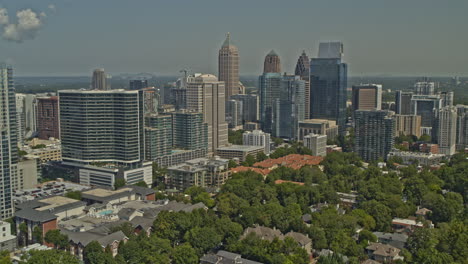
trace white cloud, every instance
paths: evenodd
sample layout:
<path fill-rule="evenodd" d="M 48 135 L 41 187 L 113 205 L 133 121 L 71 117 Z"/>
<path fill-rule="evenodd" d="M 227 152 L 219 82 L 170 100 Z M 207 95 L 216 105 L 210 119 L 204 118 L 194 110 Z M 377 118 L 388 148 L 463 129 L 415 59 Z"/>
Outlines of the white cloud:
<path fill-rule="evenodd" d="M 12 41 L 20 43 L 26 40 L 35 38 L 36 35 L 43 25 L 42 18 L 46 17 L 45 13 L 41 13 L 39 14 L 30 9 L 25 9 L 16 12 L 17 22 L 10 24 L 7 19 L 7 23 L 2 24 L 4 27 L 4 31 L 2 36 L 5 40 Z M 0 14 L 0 21 L 2 16 Z"/>
<path fill-rule="evenodd" d="M 8 12 L 5 8 L 0 8 L 0 25 L 5 25 L 9 23 L 9 19 Z"/>

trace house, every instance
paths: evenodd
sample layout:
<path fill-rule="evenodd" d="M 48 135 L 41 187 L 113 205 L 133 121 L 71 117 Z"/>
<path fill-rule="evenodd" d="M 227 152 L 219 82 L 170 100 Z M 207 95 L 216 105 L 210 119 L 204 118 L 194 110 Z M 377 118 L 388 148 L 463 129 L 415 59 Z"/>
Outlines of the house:
<path fill-rule="evenodd" d="M 413 232 L 416 228 L 424 228 L 425 224 L 430 228 L 434 228 L 434 224 L 431 221 L 427 220 L 426 223 L 421 222 L 414 219 L 408 218 L 409 219 L 395 218 L 392 221 L 392 227 L 395 232 L 402 233 L 409 233 Z"/>
<path fill-rule="evenodd" d="M 102 246 L 103 252 L 108 246 L 114 257 L 118 254 L 118 247 L 121 242 L 125 242 L 129 240 L 122 231 L 118 231 L 110 234 L 104 234 L 96 232 L 74 232 L 65 230 L 61 230 L 61 232 L 67 235 L 69 239 L 70 251 L 71 254 L 77 256 L 81 260 L 83 260 L 83 253 L 84 249 L 87 245 L 93 241 L 96 241 Z"/>
<path fill-rule="evenodd" d="M 391 233 L 375 232 L 373 233 L 377 238 L 378 243 L 387 244 L 397 248 L 402 249 L 405 247 L 408 237 L 407 235 L 403 234 L 395 233 Z"/>
<path fill-rule="evenodd" d="M 370 258 L 379 262 L 386 262 L 384 263 L 392 262 L 397 260 L 401 260 L 404 258 L 399 255 L 399 254 L 401 250 L 390 245 L 383 244 L 379 243 L 371 243 L 367 248 L 366 246 L 366 251 L 369 257 Z"/>
<path fill-rule="evenodd" d="M 240 254 L 238 254 L 222 250 L 221 250 L 216 253 L 217 254 L 210 253 L 212 254 L 205 254 L 200 260 L 200 264 L 264 264 L 259 262 L 249 260 L 242 258 Z"/>
<path fill-rule="evenodd" d="M 418 206 L 418 210 L 415 213 L 416 216 L 419 216 L 425 219 L 427 219 L 428 214 L 432 213 L 432 210 L 430 210 L 426 208 L 419 208 Z"/>

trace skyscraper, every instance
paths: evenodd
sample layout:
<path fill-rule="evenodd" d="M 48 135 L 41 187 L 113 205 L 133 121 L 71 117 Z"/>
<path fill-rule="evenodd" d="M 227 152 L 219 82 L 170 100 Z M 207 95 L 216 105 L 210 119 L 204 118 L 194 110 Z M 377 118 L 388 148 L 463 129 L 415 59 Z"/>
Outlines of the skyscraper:
<path fill-rule="evenodd" d="M 342 45 L 335 43 L 320 43 L 319 58 L 312 58 L 310 68 L 310 114 L 312 119 L 329 119 L 337 121 L 341 136 L 345 131 L 346 118 L 347 82 L 347 64 L 343 63 L 341 59 L 342 53 Z"/>
<path fill-rule="evenodd" d="M 257 122 L 259 118 L 259 98 L 257 95 L 253 94 L 239 94 L 237 95 L 231 96 L 231 99 L 237 101 L 242 102 L 242 121 L 243 123 L 250 122 Z"/>
<path fill-rule="evenodd" d="M 215 153 L 218 147 L 226 146 L 228 143 L 228 126 L 225 119 L 225 91 L 224 82 L 218 81 L 218 79 L 215 75 L 209 74 L 196 74 L 188 78 L 187 89 L 187 109 L 202 113 L 203 115 L 204 122 L 208 124 L 208 153 Z"/>
<path fill-rule="evenodd" d="M 172 115 L 168 115 L 146 114 L 145 117 L 145 160 L 153 160 L 159 157 L 171 154 L 172 146 Z"/>
<path fill-rule="evenodd" d="M 204 150 L 205 155 L 208 148 L 208 125 L 203 121 L 204 115 L 200 112 L 192 112 L 183 110 L 176 112 L 172 113 L 173 131 L 173 147 L 178 149 L 193 150 Z"/>
<path fill-rule="evenodd" d="M 241 87 L 239 81 L 239 55 L 238 48 L 231 43 L 230 34 L 231 33 L 227 33 L 227 37 L 219 51 L 218 62 L 219 77 L 219 81 L 223 81 L 225 84 L 225 89 L 226 93 L 225 100 L 229 100 L 232 95 L 241 94 L 245 91 L 241 91 Z"/>
<path fill-rule="evenodd" d="M 226 102 L 226 122 L 228 122 L 230 128 L 234 128 L 242 125 L 243 109 L 243 103 L 242 101 L 234 100 L 229 100 L 227 101 Z"/>
<path fill-rule="evenodd" d="M 395 120 L 395 136 L 408 135 L 413 135 L 419 137 L 421 136 L 421 116 L 415 115 L 401 115 L 397 114 L 393 116 Z"/>
<path fill-rule="evenodd" d="M 144 148 L 143 91 L 113 90 L 108 91 L 88 90 L 63 90 L 58 92 L 59 98 L 60 126 L 63 160 L 81 163 L 106 162 L 117 164 L 128 165 L 134 164 L 144 160 Z"/>
<path fill-rule="evenodd" d="M 273 114 L 278 101 L 280 97 L 281 85 L 282 76 L 281 73 L 263 73 L 259 78 L 259 90 L 260 118 L 262 130 L 268 133 L 272 133 L 273 129 L 272 125 L 273 123 Z"/>
<path fill-rule="evenodd" d="M 376 160 L 380 158 L 386 159 L 394 144 L 394 121 L 391 116 L 394 112 L 382 110 L 357 110 L 355 113 L 355 150 L 364 160 L 369 161 Z"/>
<path fill-rule="evenodd" d="M 305 81 L 305 117 L 306 119 L 310 118 L 310 62 L 309 58 L 306 54 L 304 50 L 297 62 L 295 70 L 295 75 L 300 76 L 301 79 Z"/>
<path fill-rule="evenodd" d="M 104 69 L 100 68 L 102 69 L 95 69 L 93 72 L 92 80 L 92 84 L 91 88 L 94 90 L 108 90 L 107 77 L 105 72 Z"/>
<path fill-rule="evenodd" d="M 456 147 L 457 123 L 457 111 L 455 107 L 448 106 L 440 109 L 436 110 L 436 119 L 434 123 L 434 127 L 432 131 L 434 132 L 433 138 L 436 138 L 436 142 L 439 146 L 439 153 L 444 154 L 448 156 L 455 154 Z"/>
<path fill-rule="evenodd" d="M 17 170 L 18 156 L 16 127 L 17 129 L 16 117 L 16 104 L 15 91 L 13 77 L 13 70 L 11 67 L 4 65 L 0 65 L 0 112 L 3 114 L 0 114 L 0 161 L 0 220 L 11 217 L 13 213 L 12 194 L 12 181 L 16 178 Z"/>
<path fill-rule="evenodd" d="M 53 96 L 49 97 L 37 97 L 37 128 L 39 135 L 39 139 L 48 139 L 51 137 L 58 139 L 60 139 L 59 126 L 58 103 L 58 96 Z"/>
<path fill-rule="evenodd" d="M 354 85 L 352 88 L 352 102 L 353 110 L 381 110 L 382 102 L 382 85 L 376 84 L 361 84 L 359 85 Z"/>
<path fill-rule="evenodd" d="M 299 123 L 305 119 L 304 113 L 305 97 L 304 95 L 305 91 L 305 81 L 298 76 L 292 75 L 283 75 L 281 82 L 280 96 L 277 102 L 277 106 L 273 114 L 273 126 L 274 128 L 272 132 L 272 136 L 297 140 L 298 139 Z"/>
<path fill-rule="evenodd" d="M 458 105 L 456 106 L 457 112 L 457 122 L 456 143 L 456 149 L 459 150 L 463 150 L 468 147 L 468 106 L 464 105 Z"/>
<path fill-rule="evenodd" d="M 399 90 L 400 91 L 396 91 L 396 96 L 395 100 L 396 108 L 395 110 L 396 114 L 404 115 L 408 115 L 412 114 L 411 101 L 413 94 L 412 92 L 406 92 Z"/>
<path fill-rule="evenodd" d="M 130 80 L 129 83 L 129 89 L 132 90 L 138 90 L 149 87 L 148 86 L 148 81 L 146 80 Z"/>
<path fill-rule="evenodd" d="M 426 79 L 425 81 L 417 82 L 414 85 L 414 93 L 417 95 L 434 95 L 435 91 L 435 84 L 434 82 L 430 82 Z"/>
<path fill-rule="evenodd" d="M 277 53 L 273 50 L 271 50 L 267 55 L 265 58 L 264 63 L 264 73 L 281 73 L 281 62 L 279 57 Z"/>

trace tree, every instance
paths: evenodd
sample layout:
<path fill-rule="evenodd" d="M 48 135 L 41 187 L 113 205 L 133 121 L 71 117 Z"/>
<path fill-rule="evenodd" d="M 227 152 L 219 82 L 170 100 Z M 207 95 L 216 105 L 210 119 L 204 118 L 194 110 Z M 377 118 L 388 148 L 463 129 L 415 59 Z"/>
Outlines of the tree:
<path fill-rule="evenodd" d="M 145 181 L 141 181 L 133 185 L 138 186 L 148 188 L 148 186 L 146 182 Z"/>
<path fill-rule="evenodd" d="M 29 252 L 30 256 L 30 258 L 24 263 L 27 264 L 52 264 L 61 263 L 74 264 L 78 264 L 80 263 L 77 258 L 64 251 L 54 249 L 52 250 L 42 250 L 44 251 L 33 250 Z"/>
<path fill-rule="evenodd" d="M 35 242 L 42 244 L 43 242 L 43 231 L 41 227 L 37 226 L 35 226 L 32 232 L 32 236 Z"/>
<path fill-rule="evenodd" d="M 26 246 L 28 243 L 28 228 L 26 223 L 24 222 L 20 224 L 19 227 L 20 234 L 19 234 L 22 240 L 22 244 Z"/>
<path fill-rule="evenodd" d="M 228 168 L 234 168 L 238 166 L 238 164 L 233 160 L 229 160 L 228 164 Z"/>
<path fill-rule="evenodd" d="M 195 264 L 199 263 L 199 259 L 197 255 L 195 250 L 188 244 L 182 244 L 182 245 L 175 247 L 173 252 L 172 259 L 174 264 Z"/>
<path fill-rule="evenodd" d="M 56 229 L 52 230 L 49 230 L 45 235 L 44 239 L 47 243 L 55 245 L 54 246 L 54 248 L 61 249 L 65 249 L 69 247 L 69 240 L 67 235 L 61 233 L 60 230 Z"/>
<path fill-rule="evenodd" d="M 376 223 L 376 227 L 375 229 L 383 232 L 388 231 L 390 230 L 391 220 L 392 220 L 391 213 L 391 209 L 383 204 L 375 200 L 371 200 L 371 201 L 362 202 L 361 207 L 366 213 L 370 215 L 374 218 Z"/>
<path fill-rule="evenodd" d="M 184 240 L 190 243 L 196 251 L 198 256 L 201 257 L 205 252 L 218 246 L 222 242 L 222 238 L 214 228 L 210 227 L 195 227 L 185 234 Z"/>
<path fill-rule="evenodd" d="M 121 178 L 117 179 L 116 178 L 114 185 L 115 190 L 117 190 L 126 185 L 126 183 L 125 179 Z"/>
<path fill-rule="evenodd" d="M 269 158 L 268 157 L 264 152 L 259 152 L 256 157 L 257 162 L 260 162 L 265 160 Z"/>
<path fill-rule="evenodd" d="M 86 264 L 92 264 L 96 263 L 97 264 L 96 260 L 98 259 L 100 254 L 104 254 L 104 251 L 100 243 L 96 241 L 92 241 L 87 245 L 85 247 L 83 253 L 83 259 Z"/>
<path fill-rule="evenodd" d="M 249 154 L 246 157 L 244 162 L 242 162 L 242 165 L 245 166 L 249 167 L 253 165 L 256 161 L 255 157 L 253 155 Z"/>
<path fill-rule="evenodd" d="M 0 264 L 9 264 L 11 263 L 10 256 L 9 252 L 5 250 L 6 251 L 0 251 Z"/>
<path fill-rule="evenodd" d="M 65 196 L 66 197 L 77 200 L 81 200 L 82 194 L 80 191 L 70 191 L 66 193 Z"/>
<path fill-rule="evenodd" d="M 134 229 L 131 223 L 129 222 L 125 222 L 121 224 L 120 225 L 111 227 L 110 230 L 111 233 L 115 233 L 116 232 L 121 231 L 128 237 L 130 237 L 134 235 Z"/>

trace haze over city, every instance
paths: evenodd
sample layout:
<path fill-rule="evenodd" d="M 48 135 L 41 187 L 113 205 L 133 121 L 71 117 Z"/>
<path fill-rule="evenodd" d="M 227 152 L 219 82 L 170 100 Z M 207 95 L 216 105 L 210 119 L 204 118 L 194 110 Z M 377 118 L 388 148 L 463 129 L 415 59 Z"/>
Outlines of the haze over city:
<path fill-rule="evenodd" d="M 0 2 L 0 23 L 2 30 L 0 61 L 5 61 L 15 66 L 16 74 L 20 76 L 87 76 L 95 67 L 104 67 L 110 74 L 148 72 L 163 75 L 176 75 L 181 68 L 189 68 L 196 72 L 217 72 L 217 50 L 224 40 L 227 32 L 231 32 L 233 42 L 239 47 L 241 75 L 258 75 L 262 70 L 263 57 L 273 48 L 282 59 L 283 71 L 292 72 L 298 56 L 303 49 L 312 57 L 316 57 L 319 41 L 340 41 L 344 43 L 345 61 L 349 63 L 350 75 L 441 76 L 467 76 L 468 38 L 466 34 L 468 2 L 464 0 L 440 1 L 432 0 L 396 1 L 375 1 L 371 0 L 341 1 L 292 0 L 288 1 L 268 0 L 250 1 L 246 0 L 228 1 L 205 0 L 201 1 L 152 1 L 148 0 L 134 1 L 121 0 L 105 1 L 79 0 L 53 1 L 13 0 Z"/>

